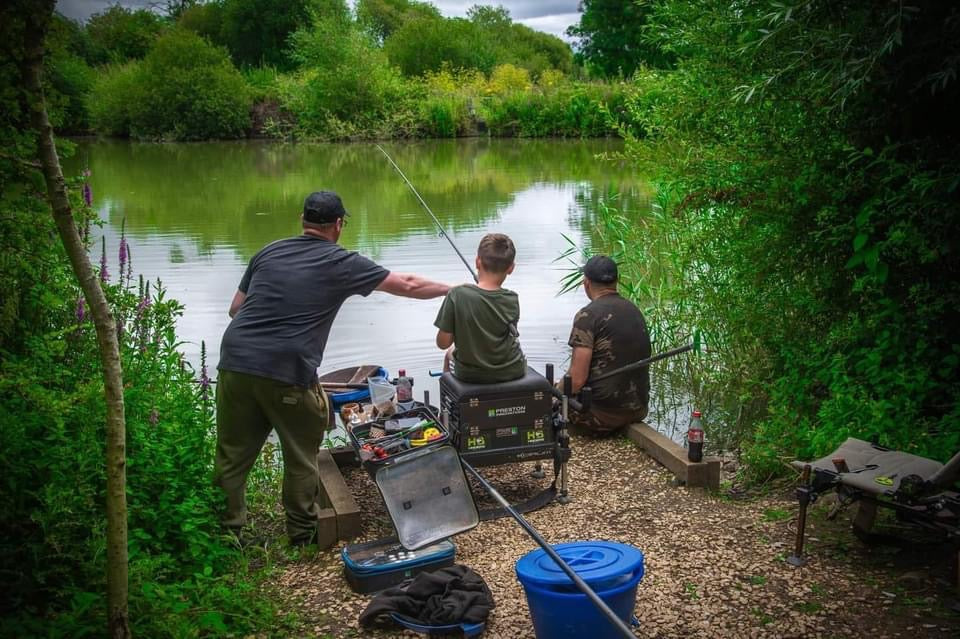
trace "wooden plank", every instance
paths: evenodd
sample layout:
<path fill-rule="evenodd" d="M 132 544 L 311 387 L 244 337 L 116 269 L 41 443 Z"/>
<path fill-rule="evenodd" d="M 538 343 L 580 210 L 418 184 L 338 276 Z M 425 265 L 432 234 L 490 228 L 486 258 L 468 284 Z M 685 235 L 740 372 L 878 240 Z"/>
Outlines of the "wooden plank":
<path fill-rule="evenodd" d="M 360 463 L 352 446 L 348 445 L 329 449 L 330 452 L 334 460 L 339 468 L 352 468 L 359 467 Z"/>
<path fill-rule="evenodd" d="M 338 530 L 336 513 L 333 508 L 325 508 L 320 510 L 317 528 L 317 538 L 316 542 L 318 547 L 323 549 L 332 547 L 337 542 L 338 536 Z"/>
<path fill-rule="evenodd" d="M 350 540 L 360 535 L 360 511 L 345 482 L 333 457 L 328 449 L 321 449 L 317 458 L 321 482 L 329 498 L 336 520 L 336 537 L 340 540 Z"/>
<path fill-rule="evenodd" d="M 719 490 L 720 466 L 720 459 L 713 457 L 706 457 L 700 462 L 692 462 L 687 459 L 687 451 L 681 446 L 666 436 L 658 432 L 644 422 L 628 425 L 626 432 L 627 436 L 643 448 L 648 454 L 674 474 L 682 482 L 689 486 L 699 486 L 714 490 Z"/>

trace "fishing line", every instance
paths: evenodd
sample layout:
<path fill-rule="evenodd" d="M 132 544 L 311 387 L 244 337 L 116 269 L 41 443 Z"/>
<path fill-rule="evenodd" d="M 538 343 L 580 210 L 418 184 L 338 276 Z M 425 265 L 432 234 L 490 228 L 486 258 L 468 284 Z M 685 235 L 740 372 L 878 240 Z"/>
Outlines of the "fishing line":
<path fill-rule="evenodd" d="M 463 262 L 473 278 L 474 282 L 478 282 L 477 275 L 464 256 L 455 244 L 441 223 L 421 196 L 418 191 L 391 157 L 378 143 L 375 147 L 381 151 L 386 158 L 399 174 L 417 198 L 437 226 L 441 234 L 449 243 Z"/>

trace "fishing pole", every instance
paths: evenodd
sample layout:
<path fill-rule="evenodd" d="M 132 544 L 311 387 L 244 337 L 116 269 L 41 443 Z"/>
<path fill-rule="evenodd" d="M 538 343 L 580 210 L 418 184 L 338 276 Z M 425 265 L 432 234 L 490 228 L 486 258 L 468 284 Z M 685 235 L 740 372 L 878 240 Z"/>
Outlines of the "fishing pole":
<path fill-rule="evenodd" d="M 441 223 L 421 196 L 418 191 L 391 157 L 378 143 L 375 148 L 379 149 L 403 179 L 425 209 L 439 229 L 441 236 L 447 239 L 451 246 L 463 262 L 476 283 L 479 278 L 464 256 L 455 244 Z"/>

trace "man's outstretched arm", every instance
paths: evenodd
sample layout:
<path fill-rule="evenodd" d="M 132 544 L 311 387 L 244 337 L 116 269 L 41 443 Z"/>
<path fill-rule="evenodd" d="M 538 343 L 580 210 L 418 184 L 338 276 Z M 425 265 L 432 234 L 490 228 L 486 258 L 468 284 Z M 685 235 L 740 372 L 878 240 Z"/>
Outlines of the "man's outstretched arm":
<path fill-rule="evenodd" d="M 390 272 L 384 280 L 377 286 L 375 290 L 386 292 L 394 295 L 418 299 L 430 299 L 446 295 L 450 288 L 447 284 L 431 281 L 414 274 Z"/>

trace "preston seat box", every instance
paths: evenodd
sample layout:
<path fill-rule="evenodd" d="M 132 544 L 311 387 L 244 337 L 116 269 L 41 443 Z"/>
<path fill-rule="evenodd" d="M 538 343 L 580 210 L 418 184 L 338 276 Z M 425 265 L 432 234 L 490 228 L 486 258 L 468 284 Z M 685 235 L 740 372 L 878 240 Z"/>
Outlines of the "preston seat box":
<path fill-rule="evenodd" d="M 353 590 L 359 593 L 371 593 L 399 584 L 421 572 L 434 570 L 452 565 L 455 557 L 455 545 L 449 540 L 442 540 L 415 551 L 406 550 L 395 537 L 365 543 L 348 545 L 342 549 L 341 554 L 346 579 Z"/>
<path fill-rule="evenodd" d="M 520 379 L 494 384 L 471 384 L 460 381 L 448 372 L 440 378 L 441 408 L 447 413 L 449 436 L 464 460 L 477 467 L 532 460 L 551 459 L 553 455 L 555 436 L 552 419 L 552 388 L 547 379 L 529 367 L 526 375 Z"/>

